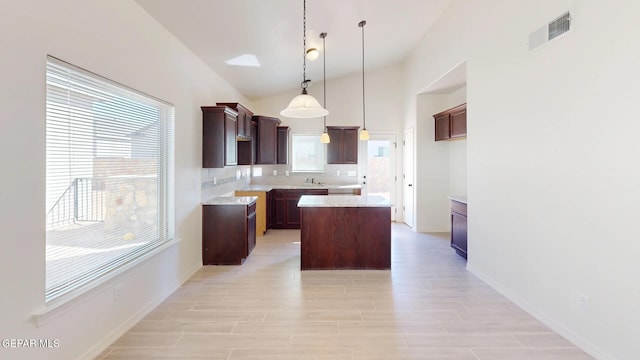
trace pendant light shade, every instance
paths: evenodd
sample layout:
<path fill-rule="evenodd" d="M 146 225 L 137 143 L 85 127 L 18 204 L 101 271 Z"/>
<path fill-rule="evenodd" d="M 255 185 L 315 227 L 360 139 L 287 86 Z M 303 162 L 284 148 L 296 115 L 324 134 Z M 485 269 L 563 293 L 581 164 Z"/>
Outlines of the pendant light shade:
<path fill-rule="evenodd" d="M 321 106 L 317 100 L 312 96 L 307 94 L 307 87 L 310 80 L 306 79 L 306 0 L 303 0 L 303 80 L 301 84 L 302 92 L 291 101 L 288 107 L 279 113 L 283 116 L 293 118 L 315 118 L 327 115 L 329 112 Z"/>
<path fill-rule="evenodd" d="M 328 114 L 328 111 L 322 107 L 314 97 L 307 94 L 305 89 L 302 94 L 295 97 L 290 103 L 288 107 L 279 113 L 283 116 L 293 118 L 315 118 L 324 116 Z"/>
<path fill-rule="evenodd" d="M 364 20 L 360 22 L 359 21 L 358 25 L 362 30 L 362 90 L 363 122 L 363 128 L 360 133 L 360 140 L 365 141 L 369 140 L 370 138 L 368 130 L 366 128 L 365 104 L 365 93 L 364 60 L 364 26 L 366 25 L 366 21 Z"/>

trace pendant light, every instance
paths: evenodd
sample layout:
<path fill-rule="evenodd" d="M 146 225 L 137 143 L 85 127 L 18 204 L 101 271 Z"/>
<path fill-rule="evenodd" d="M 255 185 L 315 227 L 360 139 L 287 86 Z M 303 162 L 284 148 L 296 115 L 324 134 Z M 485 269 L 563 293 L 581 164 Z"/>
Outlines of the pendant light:
<path fill-rule="evenodd" d="M 325 39 L 328 33 L 324 32 L 319 35 L 321 36 L 323 43 L 323 106 L 327 107 L 326 106 L 326 52 Z M 326 122 L 326 114 L 323 118 L 323 125 L 324 129 L 322 134 L 320 138 L 320 143 L 326 144 L 330 143 L 330 139 L 329 135 L 327 131 Z"/>
<path fill-rule="evenodd" d="M 365 87 L 364 64 L 364 26 L 366 25 L 366 21 L 364 20 L 360 22 L 359 21 L 358 25 L 362 30 L 362 94 L 363 98 L 362 102 L 363 106 L 363 128 L 360 133 L 360 140 L 366 141 L 370 138 L 368 130 L 366 129 L 366 125 L 365 120 L 366 122 L 365 109 Z"/>
<path fill-rule="evenodd" d="M 279 113 L 283 116 L 293 118 L 314 118 L 326 116 L 329 112 L 321 106 L 315 98 L 307 93 L 307 88 L 309 84 L 310 80 L 306 79 L 306 0 L 303 0 L 303 80 L 301 84 L 302 92 L 291 101 L 288 107 Z"/>

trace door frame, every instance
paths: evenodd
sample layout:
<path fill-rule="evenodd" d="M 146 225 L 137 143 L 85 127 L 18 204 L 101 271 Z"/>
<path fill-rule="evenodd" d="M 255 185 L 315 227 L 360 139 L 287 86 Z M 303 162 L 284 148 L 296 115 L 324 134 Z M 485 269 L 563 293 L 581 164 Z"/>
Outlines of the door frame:
<path fill-rule="evenodd" d="M 402 221 L 401 201 L 402 191 L 402 183 L 400 174 L 402 173 L 402 164 L 399 158 L 400 154 L 400 145 L 398 132 L 388 131 L 370 131 L 370 140 L 389 140 L 393 143 L 390 156 L 393 167 L 391 176 L 394 178 L 394 184 L 392 191 L 392 196 L 391 213 L 392 221 Z M 368 141 L 359 141 L 359 156 L 360 160 L 358 164 L 358 171 L 361 185 L 364 181 L 362 195 L 366 197 L 367 193 L 366 178 L 364 178 L 368 173 Z"/>
<path fill-rule="evenodd" d="M 416 163 L 415 154 L 416 145 L 415 142 L 415 128 L 409 128 L 404 130 L 404 135 L 402 143 L 403 147 L 403 166 L 401 186 L 402 186 L 402 195 L 403 203 L 402 219 L 409 227 L 415 231 L 416 225 L 416 197 L 415 174 Z M 408 191 L 409 186 L 411 187 L 412 191 Z M 406 216 L 408 212 L 410 216 Z M 409 146 L 406 145 L 408 141 Z"/>

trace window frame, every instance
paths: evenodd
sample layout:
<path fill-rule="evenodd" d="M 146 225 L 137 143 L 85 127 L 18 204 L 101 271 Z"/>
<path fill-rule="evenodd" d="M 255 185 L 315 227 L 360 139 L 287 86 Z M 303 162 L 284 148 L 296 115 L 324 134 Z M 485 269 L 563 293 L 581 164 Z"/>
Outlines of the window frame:
<path fill-rule="evenodd" d="M 291 169 L 292 173 L 324 173 L 326 169 L 326 148 L 325 144 L 320 143 L 320 133 L 296 133 L 291 135 Z M 315 148 L 318 152 L 316 153 L 321 157 L 318 160 L 320 164 L 320 168 L 299 168 L 296 160 L 298 151 L 296 144 L 297 144 L 296 139 L 300 139 L 305 138 L 309 140 L 308 144 L 313 144 Z"/>
<path fill-rule="evenodd" d="M 130 251 L 114 257 L 104 264 L 89 271 L 71 276 L 67 284 L 51 286 L 45 280 L 45 303 L 49 306 L 66 302 L 108 281 L 119 274 L 135 266 L 150 257 L 177 242 L 174 238 L 174 153 L 175 143 L 174 138 L 175 106 L 169 103 L 124 85 L 51 56 L 47 56 L 46 67 L 46 123 L 48 129 L 50 120 L 61 116 L 50 116 L 50 104 L 60 105 L 52 99 L 57 94 L 55 89 L 65 89 L 49 78 L 59 71 L 67 71 L 81 81 L 95 82 L 97 89 L 104 91 L 107 96 L 122 96 L 133 102 L 139 101 L 158 111 L 158 128 L 152 139 L 154 147 L 158 146 L 156 158 L 158 162 L 156 183 L 157 189 L 157 223 L 155 227 L 157 234 L 154 239 L 134 248 Z M 94 159 L 99 159 L 95 149 L 97 143 L 105 140 L 117 142 L 119 140 L 106 139 L 94 129 L 92 139 L 94 146 Z M 45 257 L 46 267 L 50 266 L 48 253 Z M 49 137 L 47 137 L 46 151 L 52 151 L 49 147 Z M 73 120 L 68 119 L 70 129 Z M 73 86 L 66 89 L 72 93 Z M 45 190 L 45 196 L 49 196 L 48 190 Z M 113 89 L 113 93 L 108 93 L 108 89 Z M 93 108 L 91 113 L 96 117 Z M 47 170 L 50 165 L 47 161 Z M 48 182 L 48 174 L 45 182 Z"/>

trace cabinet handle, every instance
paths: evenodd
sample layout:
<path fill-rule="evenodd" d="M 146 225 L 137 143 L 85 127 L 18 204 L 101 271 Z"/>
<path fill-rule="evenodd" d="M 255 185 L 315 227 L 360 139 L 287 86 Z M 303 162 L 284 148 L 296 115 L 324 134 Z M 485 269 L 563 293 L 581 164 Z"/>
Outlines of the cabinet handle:
<path fill-rule="evenodd" d="M 414 186 L 412 184 L 408 184 L 409 188 L 410 187 Z"/>

